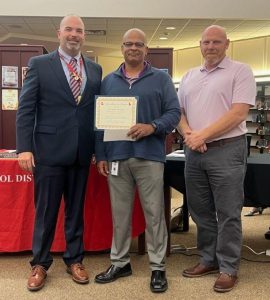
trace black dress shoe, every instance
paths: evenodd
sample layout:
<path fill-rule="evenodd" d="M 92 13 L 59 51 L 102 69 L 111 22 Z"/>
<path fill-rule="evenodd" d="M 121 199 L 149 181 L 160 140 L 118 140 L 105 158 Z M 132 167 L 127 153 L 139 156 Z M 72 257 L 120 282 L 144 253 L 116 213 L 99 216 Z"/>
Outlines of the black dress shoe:
<path fill-rule="evenodd" d="M 128 264 L 121 268 L 114 265 L 112 265 L 106 270 L 108 271 L 98 274 L 95 278 L 95 282 L 100 283 L 107 283 L 112 282 L 119 278 L 120 277 L 124 277 L 128 276 L 132 274 L 132 271 L 130 263 L 128 263 Z"/>
<path fill-rule="evenodd" d="M 151 281 L 150 286 L 151 291 L 155 293 L 164 292 L 167 290 L 168 286 L 167 279 L 166 280 L 166 275 L 165 271 L 155 270 L 156 271 L 152 271 Z"/>

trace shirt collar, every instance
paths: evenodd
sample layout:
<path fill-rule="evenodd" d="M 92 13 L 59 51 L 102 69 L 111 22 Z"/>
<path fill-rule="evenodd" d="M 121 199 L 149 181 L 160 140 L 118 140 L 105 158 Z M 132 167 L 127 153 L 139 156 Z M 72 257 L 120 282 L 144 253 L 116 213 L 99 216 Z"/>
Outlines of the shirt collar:
<path fill-rule="evenodd" d="M 146 71 L 150 65 L 150 63 L 146 61 L 144 61 L 144 67 L 142 71 L 140 72 L 136 78 L 140 78 Z M 125 67 L 125 63 L 122 63 L 120 66 L 121 73 L 125 76 L 123 77 L 130 79 L 127 75 L 126 72 Z"/>
<path fill-rule="evenodd" d="M 64 51 L 64 50 L 59 47 L 58 52 L 59 50 L 59 53 L 63 56 L 66 61 L 67 62 L 69 63 L 70 61 L 73 57 L 72 57 L 65 52 Z M 75 58 L 77 62 L 79 61 L 81 56 L 81 52 L 80 52 L 73 58 Z"/>

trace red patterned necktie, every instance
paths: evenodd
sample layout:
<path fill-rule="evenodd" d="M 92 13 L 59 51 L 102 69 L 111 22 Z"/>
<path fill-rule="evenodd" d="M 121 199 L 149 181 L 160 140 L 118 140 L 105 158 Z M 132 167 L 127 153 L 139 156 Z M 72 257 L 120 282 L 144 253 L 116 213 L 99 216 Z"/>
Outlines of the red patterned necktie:
<path fill-rule="evenodd" d="M 72 58 L 70 61 L 70 65 L 73 69 L 74 71 L 75 72 L 70 74 L 70 87 L 76 102 L 78 104 L 80 100 L 80 96 L 81 80 L 78 75 L 77 66 L 77 62 L 75 58 Z"/>

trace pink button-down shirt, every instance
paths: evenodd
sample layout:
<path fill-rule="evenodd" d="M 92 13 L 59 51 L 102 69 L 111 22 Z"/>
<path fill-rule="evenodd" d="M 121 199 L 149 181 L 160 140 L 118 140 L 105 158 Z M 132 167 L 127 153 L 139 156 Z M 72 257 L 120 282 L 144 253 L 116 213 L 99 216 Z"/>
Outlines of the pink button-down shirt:
<path fill-rule="evenodd" d="M 189 126 L 193 130 L 199 130 L 207 127 L 218 120 L 222 116 L 230 109 L 233 103 L 245 103 L 254 106 L 256 94 L 256 83 L 251 69 L 247 65 L 230 59 L 226 56 L 215 69 L 209 71 L 204 67 L 198 67 L 190 70 L 183 78 L 180 85 L 178 93 L 181 108 L 184 108 Z M 247 132 L 246 123 L 245 121 L 230 131 L 214 139 L 217 140 L 242 135 Z"/>

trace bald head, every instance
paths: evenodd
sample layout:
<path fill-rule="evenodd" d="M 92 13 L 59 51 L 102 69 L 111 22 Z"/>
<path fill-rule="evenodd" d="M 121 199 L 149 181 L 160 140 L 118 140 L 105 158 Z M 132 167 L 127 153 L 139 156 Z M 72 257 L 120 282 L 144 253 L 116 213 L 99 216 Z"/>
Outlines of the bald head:
<path fill-rule="evenodd" d="M 72 14 L 68 14 L 70 15 L 66 15 L 65 18 L 64 16 L 60 23 L 59 28 L 60 26 L 60 29 L 66 26 L 66 23 L 68 23 L 70 19 L 77 20 L 77 22 L 81 23 L 81 27 L 82 27 L 84 31 L 84 24 L 81 18 L 82 17 L 77 16 L 79 15 Z"/>
<path fill-rule="evenodd" d="M 123 43 L 121 47 L 122 53 L 124 57 L 125 61 L 126 68 L 130 67 L 132 69 L 138 69 L 138 70 L 142 69 L 144 65 L 144 61 L 147 54 L 148 49 L 146 45 L 147 42 L 145 33 L 141 30 L 137 28 L 132 28 L 127 31 L 123 36 Z"/>
<path fill-rule="evenodd" d="M 216 25 L 212 25 L 208 27 L 203 31 L 202 36 L 202 38 L 206 35 L 214 33 L 218 34 L 220 37 L 227 40 L 227 35 L 224 27 L 223 27 Z"/>
<path fill-rule="evenodd" d="M 141 40 L 144 44 L 147 44 L 146 36 L 144 32 L 141 30 L 137 28 L 132 28 L 125 32 L 125 34 L 123 36 L 123 42 L 124 42 L 128 39 L 133 36 L 135 36 Z"/>

